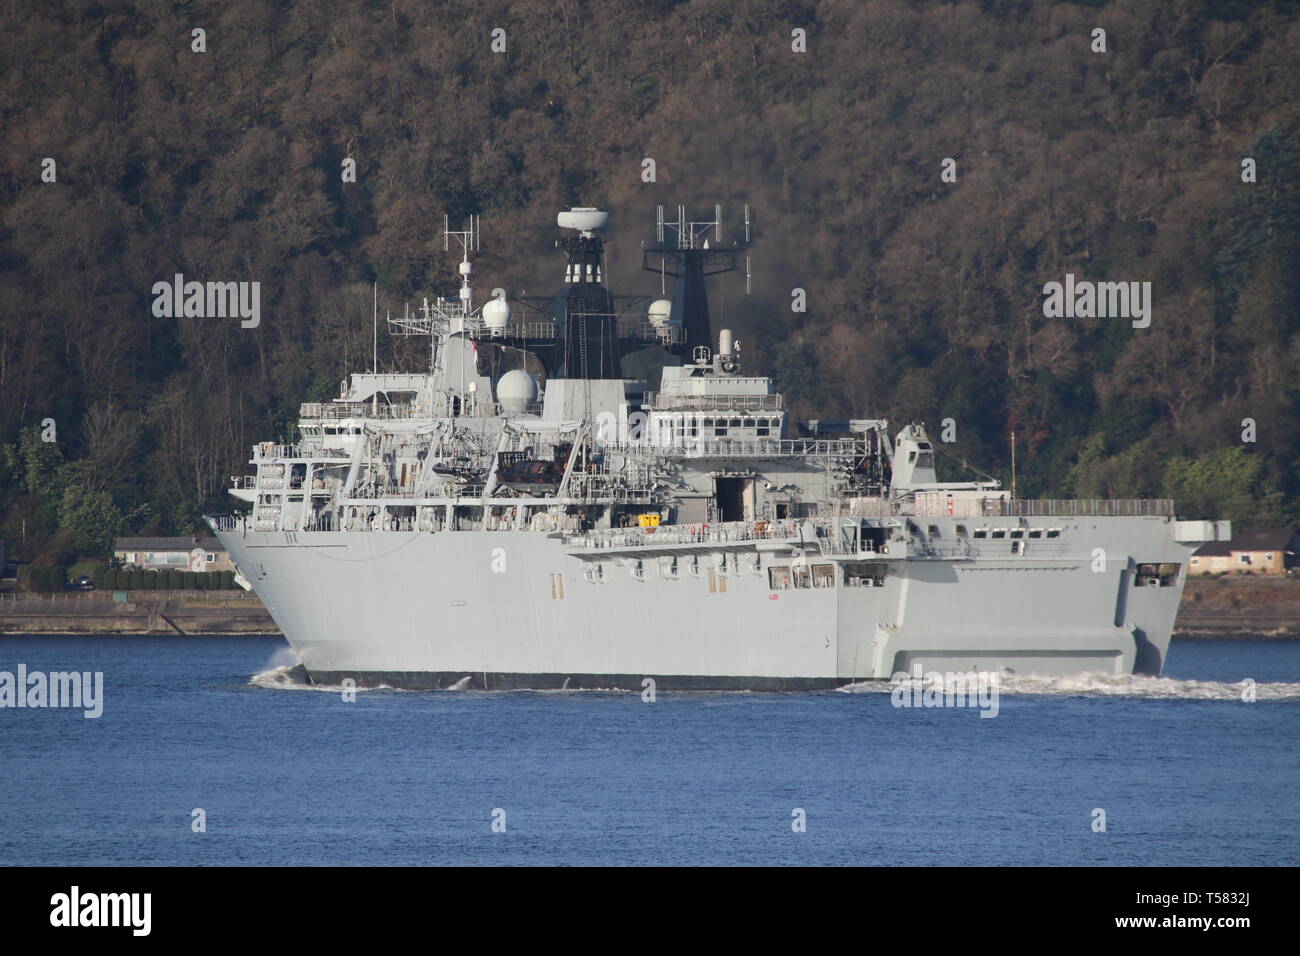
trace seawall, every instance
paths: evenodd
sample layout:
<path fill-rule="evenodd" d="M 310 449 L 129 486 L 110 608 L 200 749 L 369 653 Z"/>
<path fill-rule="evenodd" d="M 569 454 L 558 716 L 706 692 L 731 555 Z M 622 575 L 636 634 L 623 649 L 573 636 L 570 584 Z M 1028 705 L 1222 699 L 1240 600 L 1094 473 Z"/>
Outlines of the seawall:
<path fill-rule="evenodd" d="M 1300 578 L 1271 578 L 1258 575 L 1239 575 L 1212 579 L 1190 578 L 1186 586 L 1175 625 L 1175 636 L 1185 638 L 1220 638 L 1228 636 L 1300 639 Z"/>
<path fill-rule="evenodd" d="M 52 633 L 75 634 L 279 634 L 278 628 L 255 594 L 242 591 L 129 591 L 121 592 L 71 592 L 55 595 L 0 594 L 0 634 Z M 1300 639 L 1300 579 L 1267 579 L 1255 575 L 1212 579 L 1194 578 L 1188 581 L 1175 625 L 1176 638 L 1267 637 Z"/>
<path fill-rule="evenodd" d="M 0 634 L 58 633 L 63 634 L 280 634 L 269 614 L 254 594 L 242 591 L 189 591 L 68 592 L 52 595 L 0 594 Z"/>

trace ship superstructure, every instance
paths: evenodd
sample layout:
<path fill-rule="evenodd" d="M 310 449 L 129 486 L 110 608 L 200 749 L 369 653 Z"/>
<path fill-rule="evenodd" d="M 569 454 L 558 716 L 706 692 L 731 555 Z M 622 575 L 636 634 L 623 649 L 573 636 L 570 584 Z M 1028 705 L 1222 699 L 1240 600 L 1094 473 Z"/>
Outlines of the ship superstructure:
<path fill-rule="evenodd" d="M 429 337 L 428 370 L 417 373 L 366 372 L 351 375 L 334 400 L 301 406 L 298 445 L 256 445 L 250 475 L 230 489 L 251 510 L 207 519 L 288 638 L 312 680 L 414 687 L 640 687 L 647 676 L 664 689 L 791 689 L 827 687 L 911 670 L 1160 673 L 1193 548 L 1228 532 L 1222 523 L 1177 521 L 1168 500 L 1016 500 L 995 481 L 943 482 L 937 478 L 934 444 L 920 424 L 892 431 L 884 419 L 793 423 L 770 379 L 744 370 L 739 340 L 709 328 L 704 276 L 736 266 L 736 248 L 720 247 L 720 213 L 704 224 L 662 218 L 644 267 L 675 279 L 672 298 L 615 296 L 604 285 L 606 213 L 579 207 L 560 214 L 565 283 L 553 297 L 473 300 L 471 253 L 478 248 L 478 224 L 443 235 L 461 246 L 459 296 L 428 300 L 388 322 L 394 334 Z"/>

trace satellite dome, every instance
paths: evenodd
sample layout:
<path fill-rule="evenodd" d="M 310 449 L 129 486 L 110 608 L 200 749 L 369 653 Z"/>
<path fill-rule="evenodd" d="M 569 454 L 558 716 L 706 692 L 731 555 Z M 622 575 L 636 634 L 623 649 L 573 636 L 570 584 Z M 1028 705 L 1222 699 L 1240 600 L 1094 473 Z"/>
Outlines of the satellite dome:
<path fill-rule="evenodd" d="M 525 413 L 529 405 L 536 401 L 538 393 L 538 385 L 533 375 L 521 369 L 515 369 L 504 374 L 496 384 L 496 397 L 506 414 L 518 414 Z"/>
<path fill-rule="evenodd" d="M 510 304 L 503 298 L 492 298 L 482 306 L 482 314 L 484 325 L 487 329 L 494 331 L 503 331 L 509 327 L 512 311 Z"/>
<path fill-rule="evenodd" d="M 659 330 L 669 325 L 672 311 L 672 304 L 670 299 L 659 299 L 651 303 L 648 312 L 650 325 Z"/>

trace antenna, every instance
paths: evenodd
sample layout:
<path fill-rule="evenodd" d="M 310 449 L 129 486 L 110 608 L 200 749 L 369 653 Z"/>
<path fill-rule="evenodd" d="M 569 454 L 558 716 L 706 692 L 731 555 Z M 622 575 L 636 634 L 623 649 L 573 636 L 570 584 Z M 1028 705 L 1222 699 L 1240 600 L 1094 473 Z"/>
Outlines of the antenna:
<path fill-rule="evenodd" d="M 661 294 L 667 295 L 667 276 L 674 276 L 673 308 L 676 314 L 674 325 L 683 334 L 675 336 L 670 349 L 676 354 L 688 359 L 697 347 L 711 347 L 713 341 L 705 279 L 738 269 L 741 243 L 734 240 L 728 248 L 723 246 L 722 205 L 715 202 L 712 216 L 704 220 L 689 219 L 686 205 L 677 205 L 676 221 L 666 220 L 662 205 L 656 208 L 656 245 L 642 248 L 642 269 L 660 274 Z M 750 261 L 746 259 L 746 295 L 752 292 Z M 745 204 L 746 238 L 750 235 L 750 209 Z M 722 292 L 721 306 L 725 317 L 725 287 Z"/>
<path fill-rule="evenodd" d="M 444 250 L 450 251 L 450 240 L 454 238 L 459 242 L 462 250 L 462 259 L 457 270 L 463 279 L 459 294 L 463 308 L 463 317 L 468 317 L 472 311 L 472 290 L 469 284 L 469 278 L 473 271 L 469 258 L 470 251 L 479 251 L 480 243 L 479 216 L 470 215 L 466 229 L 457 231 L 450 230 L 448 216 L 444 213 Z"/>
<path fill-rule="evenodd" d="M 1011 499 L 1016 500 L 1016 472 L 1015 449 L 1015 431 L 1010 433 L 1011 445 Z"/>
<path fill-rule="evenodd" d="M 707 241 L 708 232 L 713 229 L 715 246 L 721 243 L 721 204 L 714 204 L 714 219 L 703 221 L 687 220 L 686 206 L 678 205 L 677 221 L 668 223 L 663 220 L 662 206 L 657 207 L 656 237 L 659 244 L 664 245 L 664 226 L 674 231 L 677 237 L 676 245 L 678 249 L 691 250 L 702 248 Z"/>
<path fill-rule="evenodd" d="M 377 374 L 378 373 L 377 358 L 377 280 L 374 284 L 374 295 L 372 321 L 372 371 Z"/>

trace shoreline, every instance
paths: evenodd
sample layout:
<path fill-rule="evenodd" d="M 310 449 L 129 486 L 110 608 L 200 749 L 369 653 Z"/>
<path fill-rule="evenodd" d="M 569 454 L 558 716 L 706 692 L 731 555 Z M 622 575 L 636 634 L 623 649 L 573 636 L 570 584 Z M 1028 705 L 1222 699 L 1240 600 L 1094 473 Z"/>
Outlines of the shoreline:
<path fill-rule="evenodd" d="M 271 616 L 252 591 L 179 591 L 71 592 L 51 595 L 20 595 L 0 592 L 0 636 L 42 634 L 76 635 L 283 636 Z M 1186 641 L 1220 639 L 1263 640 L 1300 640 L 1300 579 L 1243 576 L 1212 579 L 1194 578 L 1186 584 L 1172 639 Z"/>

